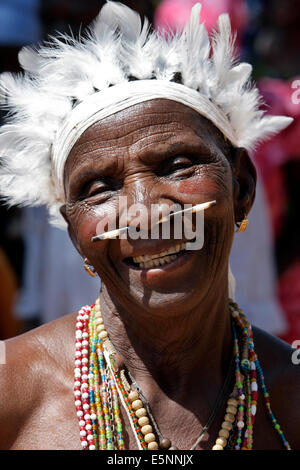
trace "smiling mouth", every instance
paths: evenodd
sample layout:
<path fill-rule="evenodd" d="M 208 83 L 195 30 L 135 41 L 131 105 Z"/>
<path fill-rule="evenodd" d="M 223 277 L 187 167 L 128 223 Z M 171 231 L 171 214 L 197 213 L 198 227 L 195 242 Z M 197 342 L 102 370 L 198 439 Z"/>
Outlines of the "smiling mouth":
<path fill-rule="evenodd" d="M 145 269 L 158 268 L 162 266 L 168 265 L 176 260 L 181 256 L 187 253 L 186 248 L 187 243 L 180 243 L 175 245 L 169 249 L 152 255 L 146 255 L 134 257 L 126 258 L 124 261 L 132 267 L 138 269 Z"/>

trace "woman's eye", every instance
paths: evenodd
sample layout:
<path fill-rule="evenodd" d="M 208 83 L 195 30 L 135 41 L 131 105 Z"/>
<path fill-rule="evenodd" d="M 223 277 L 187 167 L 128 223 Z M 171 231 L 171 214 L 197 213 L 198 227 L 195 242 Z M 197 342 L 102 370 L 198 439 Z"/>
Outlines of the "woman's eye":
<path fill-rule="evenodd" d="M 93 180 L 91 181 L 86 183 L 81 190 L 80 193 L 81 194 L 80 199 L 84 199 L 102 195 L 104 197 L 109 193 L 115 189 L 113 184 L 110 184 L 110 182 L 101 180 Z"/>
<path fill-rule="evenodd" d="M 87 193 L 87 195 L 88 197 L 103 193 L 107 191 L 109 191 L 109 187 L 106 185 L 101 185 L 97 184 L 99 185 L 92 185 L 89 189 Z"/>
<path fill-rule="evenodd" d="M 186 157 L 179 157 L 166 164 L 165 167 L 162 172 L 165 175 L 172 174 L 178 171 L 183 170 L 187 168 L 189 168 L 195 164 L 193 163 L 192 158 Z"/>

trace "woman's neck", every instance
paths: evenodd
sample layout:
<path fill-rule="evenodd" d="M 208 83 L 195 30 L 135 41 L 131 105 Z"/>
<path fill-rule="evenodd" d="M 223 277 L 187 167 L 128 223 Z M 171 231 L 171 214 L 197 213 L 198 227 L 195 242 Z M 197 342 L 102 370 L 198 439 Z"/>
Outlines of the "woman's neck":
<path fill-rule="evenodd" d="M 160 317 L 155 320 L 140 316 L 136 322 L 130 321 L 122 308 L 116 308 L 105 288 L 100 297 L 102 313 L 109 336 L 121 360 L 134 378 L 145 392 L 148 397 L 160 390 L 173 399 L 183 399 L 188 390 L 196 383 L 206 384 L 208 389 L 217 388 L 222 384 L 227 373 L 232 353 L 232 333 L 228 304 L 227 287 L 223 295 L 215 299 L 205 299 L 201 304 L 177 317 L 164 318 Z"/>

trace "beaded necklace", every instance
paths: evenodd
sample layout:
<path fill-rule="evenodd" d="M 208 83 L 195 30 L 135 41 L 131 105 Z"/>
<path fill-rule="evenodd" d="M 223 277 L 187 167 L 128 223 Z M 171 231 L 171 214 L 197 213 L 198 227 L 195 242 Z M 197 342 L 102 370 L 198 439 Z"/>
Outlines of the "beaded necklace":
<path fill-rule="evenodd" d="M 79 423 L 81 445 L 84 450 L 125 450 L 121 415 L 120 404 L 122 404 L 127 415 L 138 446 L 139 450 L 177 449 L 168 438 L 163 438 L 151 413 L 150 408 L 134 379 L 129 384 L 124 369 L 120 370 L 116 358 L 116 352 L 108 337 L 100 310 L 100 303 L 98 298 L 94 305 L 82 307 L 78 313 L 76 324 L 76 338 L 74 395 L 77 415 Z M 234 341 L 233 350 L 235 369 L 235 380 L 233 390 L 228 399 L 224 419 L 212 450 L 251 450 L 253 446 L 253 433 L 258 397 L 258 383 L 262 389 L 265 405 L 274 428 L 279 435 L 285 448 L 289 451 L 291 448 L 272 411 L 262 369 L 255 352 L 252 329 L 246 317 L 236 303 L 229 300 L 229 311 L 231 315 Z M 206 432 L 216 412 L 215 406 L 211 418 L 202 431 L 192 449 L 198 445 Z"/>

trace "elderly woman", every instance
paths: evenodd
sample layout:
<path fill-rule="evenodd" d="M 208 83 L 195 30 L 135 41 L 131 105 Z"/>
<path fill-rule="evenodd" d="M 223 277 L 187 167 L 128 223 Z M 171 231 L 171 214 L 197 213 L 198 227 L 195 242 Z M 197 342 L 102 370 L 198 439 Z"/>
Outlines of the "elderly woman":
<path fill-rule="evenodd" d="M 21 51 L 20 60 L 26 72 L 24 78 L 2 77 L 2 91 L 13 113 L 1 133 L 1 191 L 13 203 L 48 204 L 57 221 L 63 216 L 74 244 L 84 259 L 85 269 L 103 279 L 102 290 L 96 303 L 6 343 L 6 362 L 1 373 L 0 435 L 1 449 L 215 449 L 263 449 L 300 448 L 298 427 L 300 382 L 299 370 L 292 362 L 293 352 L 288 345 L 250 326 L 238 306 L 229 298 L 228 261 L 235 223 L 244 227 L 254 199 L 256 175 L 247 151 L 255 142 L 286 127 L 291 121 L 283 117 L 264 117 L 258 109 L 259 97 L 256 90 L 247 84 L 251 69 L 248 64 L 233 65 L 230 25 L 226 15 L 219 18 L 219 30 L 210 43 L 205 27 L 199 23 L 200 5 L 194 7 L 189 24 L 182 33 L 170 38 L 149 33 L 147 21 L 143 26 L 135 13 L 118 3 L 108 1 L 84 40 L 55 41 L 52 48 Z M 99 224 L 105 217 L 121 219 L 120 197 L 127 197 L 128 206 L 142 204 L 150 221 L 152 205 L 171 206 L 175 203 L 181 207 L 215 201 L 205 212 L 205 237 L 202 249 L 188 249 L 187 238 L 163 237 L 140 237 L 99 235 Z M 130 226 L 133 220 L 128 216 L 124 223 Z"/>

